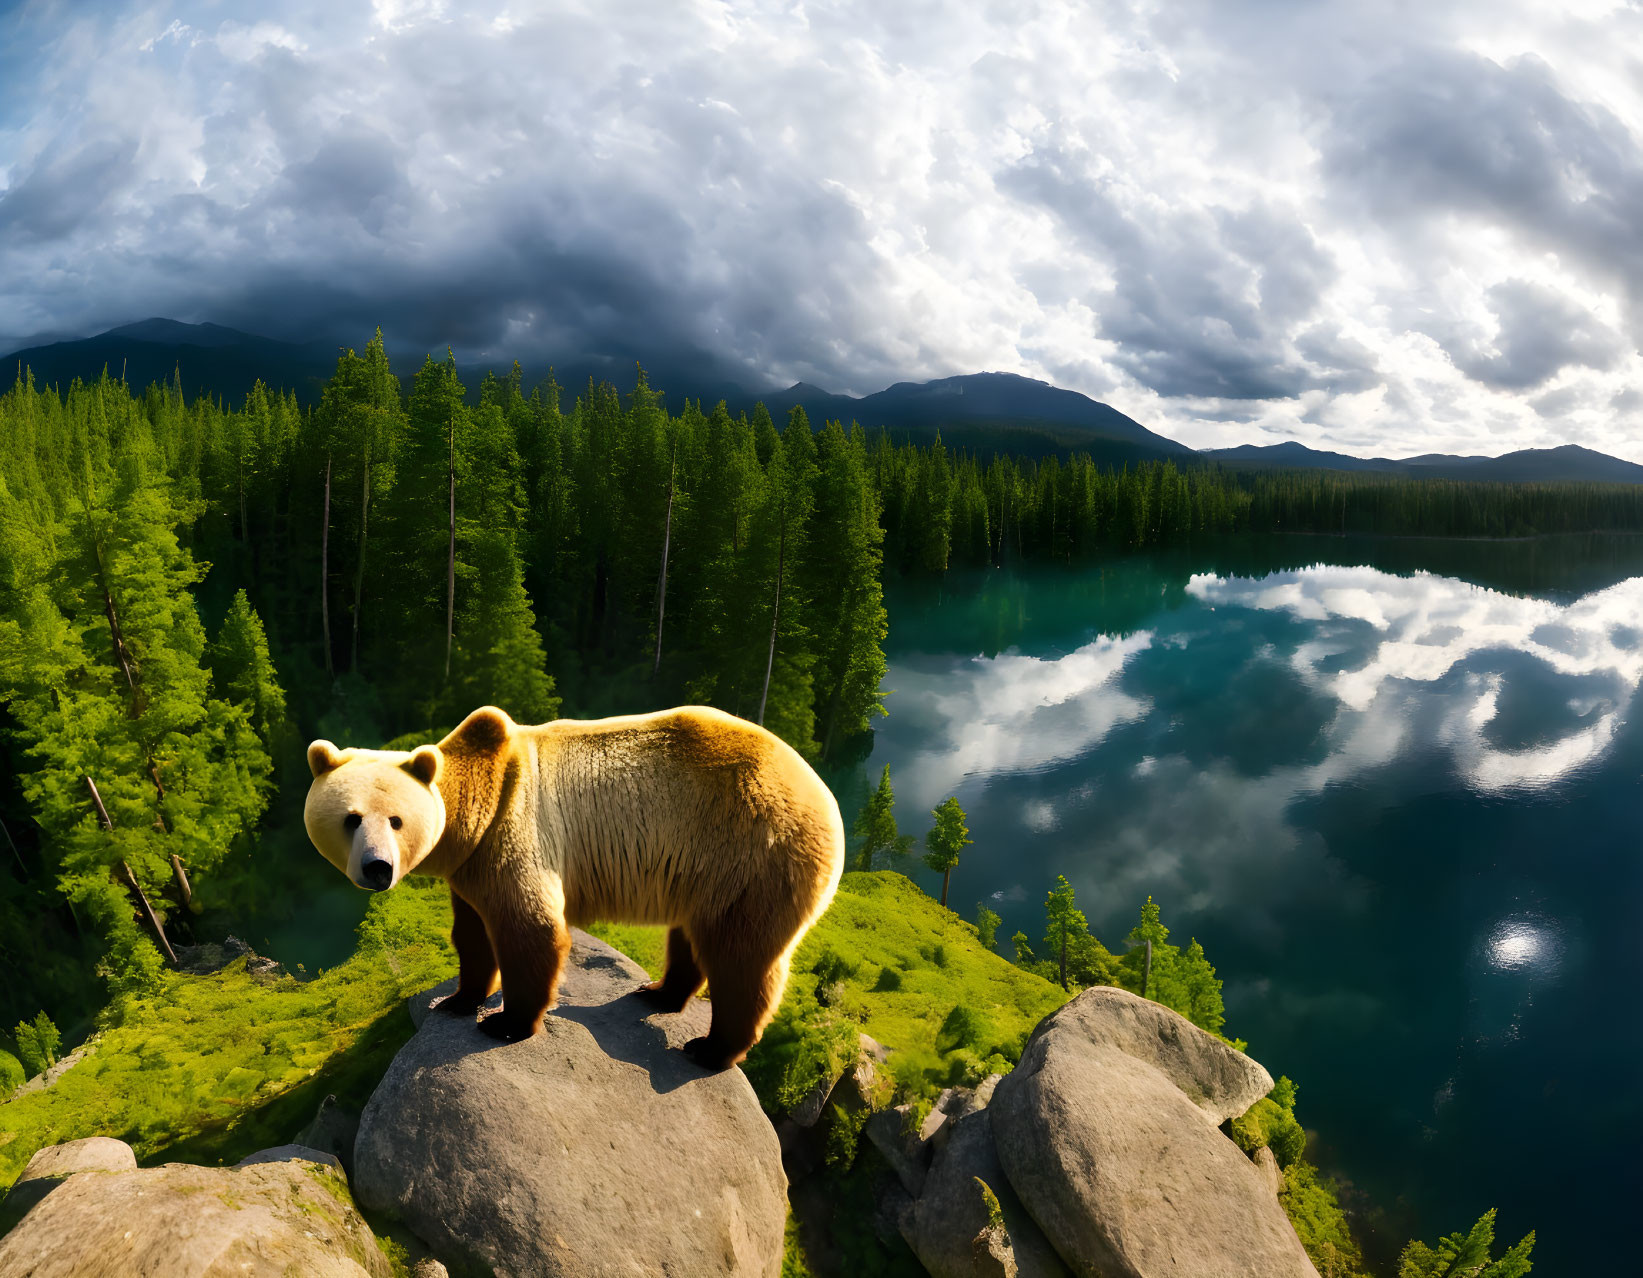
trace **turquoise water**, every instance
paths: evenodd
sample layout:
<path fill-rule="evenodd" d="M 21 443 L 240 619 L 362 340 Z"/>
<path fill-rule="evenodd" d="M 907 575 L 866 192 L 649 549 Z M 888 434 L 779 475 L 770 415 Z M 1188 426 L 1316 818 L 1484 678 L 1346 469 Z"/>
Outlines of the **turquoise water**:
<path fill-rule="evenodd" d="M 887 709 L 866 764 L 838 782 L 848 819 L 885 762 L 891 765 L 901 829 L 923 835 L 936 802 L 956 793 L 975 839 L 953 877 L 953 905 L 969 916 L 984 899 L 1005 918 L 999 935 L 1042 935 L 1042 898 L 1059 873 L 1070 879 L 1097 935 L 1116 950 L 1150 892 L 1180 944 L 1196 935 L 1224 978 L 1228 1028 L 1268 1067 L 1299 1082 L 1301 1121 L 1318 1134 L 1313 1159 L 1352 1184 L 1352 1201 L 1373 1205 L 1371 1250 L 1390 1257 L 1407 1237 L 1459 1230 L 1495 1205 L 1502 1237 L 1538 1230 L 1537 1272 L 1627 1272 L 1633 1255 L 1617 1227 L 1636 1204 L 1643 1133 L 1638 977 L 1643 976 L 1643 713 L 1643 538 L 1572 538 L 1506 544 L 1287 538 L 1243 543 L 1213 554 L 1124 559 L 1099 568 L 1010 571 L 891 590 Z M 918 867 L 914 875 L 934 893 L 938 877 Z"/>
<path fill-rule="evenodd" d="M 1538 1230 L 1537 1273 L 1632 1273 L 1634 1258 L 1618 1222 L 1630 1218 L 1640 1185 L 1643 927 L 1643 538 L 1563 538 L 1504 543 L 1294 538 L 1246 540 L 1210 553 L 1128 558 L 1097 568 L 1012 571 L 890 588 L 888 704 L 866 763 L 832 780 L 848 821 L 885 762 L 891 764 L 902 830 L 923 836 L 934 804 L 956 793 L 975 839 L 954 874 L 952 905 L 969 916 L 983 898 L 1005 918 L 999 935 L 1042 934 L 1042 898 L 1058 873 L 1070 879 L 1097 935 L 1116 950 L 1150 892 L 1179 942 L 1196 935 L 1226 982 L 1227 1025 L 1273 1073 L 1294 1077 L 1317 1163 L 1350 1182 L 1349 1201 L 1372 1208 L 1370 1246 L 1384 1260 L 1408 1238 L 1458 1230 L 1495 1205 L 1503 1237 Z M 311 971 L 345 959 L 367 900 L 292 833 L 286 853 L 303 879 L 300 909 L 250 923 L 244 934 L 258 949 Z M 914 864 L 907 867 L 933 895 L 940 881 Z"/>

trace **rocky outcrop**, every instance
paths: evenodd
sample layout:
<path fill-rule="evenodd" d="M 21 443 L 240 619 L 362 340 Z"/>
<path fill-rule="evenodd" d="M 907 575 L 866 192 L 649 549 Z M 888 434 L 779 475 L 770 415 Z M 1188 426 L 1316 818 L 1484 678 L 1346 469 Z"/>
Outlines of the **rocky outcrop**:
<path fill-rule="evenodd" d="M 1089 988 L 1039 1024 L 1015 1070 L 998 1084 L 989 1110 L 998 1160 L 1024 1206 L 1074 1273 L 1112 1278 L 1316 1278 L 1316 1274 L 1262 1173 L 1217 1127 L 1222 1121 L 1243 1112 L 1271 1088 L 1271 1079 L 1257 1063 L 1168 1009 L 1118 989 Z"/>
<path fill-rule="evenodd" d="M 353 1151 L 359 1124 L 359 1114 L 340 1105 L 334 1095 L 327 1095 L 322 1101 L 313 1120 L 295 1136 L 295 1143 L 334 1156 L 351 1178 L 353 1171 Z"/>
<path fill-rule="evenodd" d="M 213 1278 L 228 1274 L 274 1278 L 296 1273 L 315 1278 L 389 1278 L 392 1270 L 368 1227 L 347 1200 L 347 1190 L 333 1170 L 305 1161 L 258 1162 L 231 1169 L 174 1164 L 137 1170 L 131 1150 L 120 1141 L 76 1141 L 37 1153 L 12 1193 L 46 1179 L 55 1182 L 0 1242 L 0 1274 L 26 1274 L 33 1278 L 84 1278 L 116 1274 L 133 1278 Z"/>
<path fill-rule="evenodd" d="M 0 1209 L 0 1232 L 10 1228 L 28 1211 L 73 1175 L 80 1172 L 120 1172 L 137 1170 L 137 1163 L 133 1149 L 123 1141 L 104 1137 L 90 1137 L 40 1149 L 34 1154 L 10 1189 Z"/>
<path fill-rule="evenodd" d="M 1271 1149 L 1262 1145 L 1249 1157 L 1271 1193 L 1275 1196 L 1280 1192 L 1283 1182 L 1283 1173 Z"/>
<path fill-rule="evenodd" d="M 257 954 L 248 943 L 230 934 L 221 943 L 205 942 L 195 945 L 177 947 L 178 971 L 196 975 L 205 975 L 219 971 L 238 959 L 245 959 L 245 972 L 262 983 L 271 983 L 287 975 L 283 965 L 276 960 Z M 298 979 L 312 979 L 304 975 L 299 975 Z"/>
<path fill-rule="evenodd" d="M 944 1146 L 935 1153 L 921 1193 L 914 1206 L 906 1237 L 916 1256 L 934 1278 L 968 1278 L 987 1274 L 1018 1275 L 1022 1278 L 1064 1278 L 1067 1272 L 1058 1255 L 1016 1196 L 997 1157 L 989 1112 L 985 1107 L 970 1111 L 951 1125 Z"/>
<path fill-rule="evenodd" d="M 419 1031 L 399 1053 L 363 1113 L 354 1150 L 354 1188 L 364 1206 L 392 1212 L 448 1263 L 477 1262 L 516 1275 L 780 1274 L 786 1214 L 786 1184 L 776 1135 L 741 1070 L 707 1074 L 674 1049 L 706 1031 L 710 1009 L 699 1000 L 678 1015 L 653 1014 L 633 993 L 646 976 L 630 959 L 577 931 L 556 1010 L 531 1040 L 504 1045 L 482 1034 L 470 1018 L 426 1013 L 429 1002 L 449 985 L 412 1000 Z"/>

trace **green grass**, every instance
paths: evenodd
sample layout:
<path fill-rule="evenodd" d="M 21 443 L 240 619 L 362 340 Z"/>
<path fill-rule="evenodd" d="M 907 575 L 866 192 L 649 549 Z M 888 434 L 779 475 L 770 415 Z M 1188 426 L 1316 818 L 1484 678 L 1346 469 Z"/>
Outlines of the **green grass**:
<path fill-rule="evenodd" d="M 940 906 L 901 873 L 846 873 L 831 908 L 813 927 L 795 953 L 784 1003 L 745 1067 L 768 1111 L 781 1114 L 798 1102 L 824 1072 L 854 1058 L 857 1032 L 863 1032 L 891 1050 L 891 1069 L 904 1098 L 928 1097 L 949 1083 L 976 1082 L 993 1070 L 1004 1072 L 1014 1063 L 1034 1025 L 1069 997 L 1056 985 L 981 946 L 974 926 Z M 657 927 L 598 925 L 586 929 L 658 976 L 664 963 L 665 930 Z"/>
<path fill-rule="evenodd" d="M 665 963 L 666 929 L 660 927 L 602 923 L 589 926 L 584 930 L 634 960 L 654 979 L 660 979 Z"/>
<path fill-rule="evenodd" d="M 973 1083 L 1014 1063 L 1034 1025 L 1068 999 L 1063 989 L 983 948 L 973 926 L 939 905 L 905 877 L 894 872 L 846 873 L 831 909 L 816 923 L 795 954 L 785 1002 L 745 1067 L 768 1110 L 778 1113 L 794 1104 L 837 1058 L 853 1059 L 856 1031 L 864 1032 L 891 1051 L 890 1068 L 903 1098 L 917 1100 L 953 1083 Z"/>
<path fill-rule="evenodd" d="M 0 1185 L 9 1186 L 36 1149 L 96 1134 L 126 1140 L 144 1163 L 170 1160 L 220 1165 L 289 1139 L 312 1117 L 325 1094 L 334 1092 L 345 1104 L 362 1105 L 412 1028 L 403 1000 L 452 974 L 456 965 L 448 943 L 449 903 L 443 883 L 410 878 L 399 890 L 373 898 L 353 957 L 305 984 L 288 978 L 264 985 L 246 975 L 241 962 L 208 977 L 167 973 L 155 995 L 131 1002 L 122 1024 L 108 1031 L 91 1054 L 49 1088 L 0 1105 Z"/>

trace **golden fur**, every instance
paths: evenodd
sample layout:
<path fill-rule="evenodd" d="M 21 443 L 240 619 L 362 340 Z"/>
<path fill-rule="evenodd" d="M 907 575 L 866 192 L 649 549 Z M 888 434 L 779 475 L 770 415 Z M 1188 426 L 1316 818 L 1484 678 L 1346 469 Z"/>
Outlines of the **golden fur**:
<path fill-rule="evenodd" d="M 756 1040 L 780 1001 L 791 951 L 832 899 L 845 860 L 842 822 L 832 794 L 797 753 L 765 729 L 711 708 L 687 707 L 643 715 L 522 727 L 490 706 L 472 713 L 445 741 L 410 754 L 344 750 L 316 741 L 308 753 L 315 778 L 304 815 L 317 847 L 359 883 L 362 862 L 392 860 L 392 883 L 411 871 L 444 877 L 451 885 L 460 988 L 440 1009 L 471 1014 L 494 991 L 500 975 L 505 1008 L 481 1022 L 488 1033 L 509 1039 L 535 1033 L 553 1001 L 571 927 L 603 920 L 668 926 L 668 969 L 645 992 L 662 1007 L 676 1011 L 707 981 L 714 997 L 711 1033 L 686 1049 L 713 1069 L 739 1061 Z M 436 805 L 443 807 L 437 842 L 426 839 Z M 341 824 L 349 812 L 363 814 L 348 830 Z"/>

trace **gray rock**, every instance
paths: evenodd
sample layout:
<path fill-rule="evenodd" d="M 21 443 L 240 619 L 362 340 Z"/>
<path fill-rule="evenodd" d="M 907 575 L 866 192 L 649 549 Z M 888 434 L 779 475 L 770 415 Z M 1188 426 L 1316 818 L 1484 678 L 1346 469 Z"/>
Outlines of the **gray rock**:
<path fill-rule="evenodd" d="M 1215 1126 L 1270 1090 L 1269 1075 L 1252 1061 L 1166 1008 L 1113 989 L 1088 989 L 1037 1027 L 1016 1069 L 998 1084 L 989 1110 L 998 1157 L 1016 1194 L 1074 1274 L 1132 1278 L 1317 1278 L 1294 1232 L 1254 1164 Z"/>
<path fill-rule="evenodd" d="M 229 1273 L 257 1278 L 281 1278 L 294 1273 L 314 1278 L 390 1278 L 392 1268 L 359 1214 L 325 1180 L 334 1174 L 303 1163 L 283 1162 L 228 1169 L 174 1164 L 141 1170 L 85 1171 L 71 1175 L 0 1241 L 0 1274 L 50 1278 L 218 1278 Z"/>
<path fill-rule="evenodd" d="M 240 1161 L 236 1166 L 243 1167 L 266 1163 L 300 1161 L 328 1167 L 340 1174 L 346 1175 L 342 1163 L 335 1155 L 299 1144 L 292 1143 L 255 1152 Z"/>
<path fill-rule="evenodd" d="M 1165 1006 L 1116 987 L 1090 987 L 1039 1024 L 1033 1037 L 1046 1032 L 1053 1025 L 1062 1035 L 1073 1034 L 1092 1047 L 1109 1047 L 1154 1066 L 1217 1123 L 1242 1115 L 1273 1088 L 1273 1079 L 1261 1065 Z"/>
<path fill-rule="evenodd" d="M 1275 1197 L 1283 1185 L 1283 1174 L 1271 1149 L 1262 1145 L 1251 1157 L 1252 1162 Z"/>
<path fill-rule="evenodd" d="M 334 1095 L 327 1095 L 322 1101 L 313 1120 L 295 1136 L 294 1143 L 333 1155 L 340 1161 L 347 1174 L 352 1175 L 353 1151 L 359 1124 L 359 1115 L 339 1105 Z"/>
<path fill-rule="evenodd" d="M 40 1149 L 31 1158 L 11 1188 L 0 1211 L 0 1231 L 8 1228 L 71 1176 L 81 1172 L 120 1172 L 136 1170 L 137 1163 L 133 1149 L 123 1141 L 104 1137 L 88 1137 Z"/>
<path fill-rule="evenodd" d="M 930 1147 L 915 1134 L 907 1132 L 910 1107 L 903 1105 L 875 1113 L 867 1122 L 863 1132 L 888 1163 L 908 1195 L 916 1198 L 922 1191 L 930 1160 Z"/>
<path fill-rule="evenodd" d="M 445 1265 L 431 1257 L 425 1257 L 411 1266 L 410 1278 L 450 1278 L 449 1272 Z"/>
<path fill-rule="evenodd" d="M 557 1008 L 534 1039 L 503 1045 L 483 1035 L 470 1018 L 431 1014 L 395 1059 L 362 1115 L 355 1151 L 355 1190 L 363 1205 L 392 1212 L 449 1264 L 483 1262 L 502 1275 L 779 1274 L 788 1204 L 777 1138 L 740 1069 L 707 1074 L 674 1049 L 707 1030 L 711 1010 L 698 999 L 679 1015 L 656 1014 L 631 994 L 647 977 L 630 959 L 576 931 Z M 437 990 L 413 1000 L 413 1015 L 424 1012 Z"/>
<path fill-rule="evenodd" d="M 945 1147 L 935 1155 L 914 1211 L 908 1243 L 933 1278 L 979 1278 L 983 1275 L 1011 1274 L 1027 1278 L 1065 1278 L 1067 1270 L 1012 1189 L 995 1151 L 989 1112 L 983 1107 L 953 1122 Z M 983 1184 L 996 1196 L 1005 1227 L 995 1228 Z"/>

